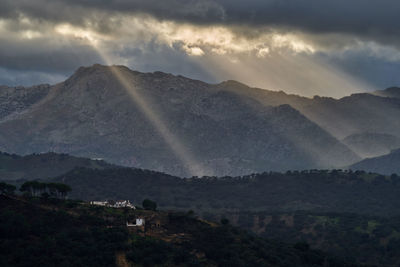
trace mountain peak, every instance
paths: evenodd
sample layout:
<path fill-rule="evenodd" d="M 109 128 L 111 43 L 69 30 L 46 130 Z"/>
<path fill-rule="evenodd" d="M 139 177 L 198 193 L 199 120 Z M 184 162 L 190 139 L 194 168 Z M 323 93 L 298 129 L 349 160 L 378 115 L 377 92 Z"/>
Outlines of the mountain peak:
<path fill-rule="evenodd" d="M 132 70 L 125 66 L 121 65 L 107 65 L 97 64 L 97 63 L 90 66 L 82 66 L 77 69 L 73 75 L 80 75 L 91 74 L 97 72 L 101 72 L 110 71 L 112 67 L 113 68 L 117 68 L 121 70 L 125 70 L 132 71 Z"/>

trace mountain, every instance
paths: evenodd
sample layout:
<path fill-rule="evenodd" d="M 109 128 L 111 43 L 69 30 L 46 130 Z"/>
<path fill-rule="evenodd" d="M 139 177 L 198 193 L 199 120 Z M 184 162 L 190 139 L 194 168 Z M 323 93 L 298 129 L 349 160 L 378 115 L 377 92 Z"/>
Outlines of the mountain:
<path fill-rule="evenodd" d="M 4 153 L 0 152 L 0 180 L 4 180 L 33 179 L 43 179 L 58 176 L 66 173 L 77 167 L 83 167 L 97 169 L 116 168 L 117 166 L 109 164 L 101 160 L 93 160 L 85 158 L 76 157 L 65 154 L 48 153 L 40 154 L 35 154 L 24 156 L 20 156 L 13 154 Z"/>
<path fill-rule="evenodd" d="M 380 156 L 381 157 L 369 158 L 365 159 L 357 163 L 350 166 L 349 168 L 355 170 L 363 170 L 371 172 L 380 173 L 389 175 L 395 173 L 400 175 L 400 149 L 397 149 L 386 155 Z"/>
<path fill-rule="evenodd" d="M 103 199 L 129 199 L 135 203 L 139 203 L 143 199 L 147 198 L 155 200 L 162 209 L 194 210 L 200 213 L 207 212 L 220 213 L 226 211 L 257 211 L 276 212 L 305 210 L 317 212 L 342 212 L 373 215 L 393 216 L 400 215 L 400 180 L 399 176 L 387 177 L 376 174 L 371 174 L 361 171 L 356 172 L 335 170 L 331 171 L 318 170 L 282 173 L 263 173 L 237 177 L 214 177 L 188 178 L 184 179 L 158 172 L 138 169 L 126 168 L 98 170 L 79 168 L 50 181 L 65 183 L 69 185 L 74 189 L 71 196 L 78 199 L 90 200 Z"/>
<path fill-rule="evenodd" d="M 367 158 L 384 155 L 389 153 L 393 150 L 400 148 L 400 138 L 396 136 L 388 134 L 378 133 L 365 133 L 361 133 L 355 134 L 348 136 L 341 141 L 345 144 L 355 152 L 360 155 L 364 158 Z"/>
<path fill-rule="evenodd" d="M 90 205 L 86 203 L 72 200 L 64 201 L 22 198 L 0 195 L 0 266 L 148 266 L 299 266 L 303 267 L 320 266 L 359 266 L 350 261 L 336 259 L 325 253 L 310 249 L 307 244 L 302 243 L 291 245 L 258 237 L 234 227 L 200 220 L 186 213 L 127 209 L 122 212 L 116 209 Z M 137 230 L 133 227 L 126 227 L 126 219 L 141 218 L 145 220 L 144 229 Z"/>
<path fill-rule="evenodd" d="M 317 124 L 335 137 L 340 140 L 352 135 L 362 133 L 382 133 L 400 137 L 400 123 L 398 119 L 400 116 L 400 88 L 396 87 L 370 93 L 364 93 L 354 94 L 338 99 L 327 97 L 316 96 L 313 98 L 308 98 L 295 95 L 289 95 L 283 92 L 278 92 L 255 88 L 251 88 L 243 84 L 233 81 L 229 81 L 218 85 L 225 89 L 241 95 L 246 95 L 265 105 L 277 105 L 288 104 L 299 111 L 309 119 Z"/>
<path fill-rule="evenodd" d="M 374 94 L 385 97 L 398 98 L 400 98 L 400 88 L 398 87 L 391 87 L 384 90 L 375 91 Z"/>
<path fill-rule="evenodd" d="M 43 86 L 27 88 L 2 89 L 13 93 L 2 93 L 9 96 L 1 99 L 0 105 L 11 106 L 0 121 L 0 149 L 10 153 L 26 154 L 52 151 L 93 158 L 103 158 L 111 163 L 157 170 L 181 176 L 204 175 L 238 175 L 269 170 L 281 171 L 291 169 L 326 168 L 348 165 L 361 160 L 356 154 L 329 133 L 284 101 L 264 102 L 265 98 L 254 97 L 262 91 L 241 86 L 243 90 L 237 90 L 237 83 L 228 82 L 216 85 L 160 72 L 140 73 L 121 66 L 110 66 L 95 65 L 90 67 L 81 67 L 66 81 L 53 86 Z M 20 92 L 28 97 L 14 96 L 14 92 Z M 292 102 L 300 97 L 287 96 Z M 313 100 L 300 98 L 307 102 Z"/>

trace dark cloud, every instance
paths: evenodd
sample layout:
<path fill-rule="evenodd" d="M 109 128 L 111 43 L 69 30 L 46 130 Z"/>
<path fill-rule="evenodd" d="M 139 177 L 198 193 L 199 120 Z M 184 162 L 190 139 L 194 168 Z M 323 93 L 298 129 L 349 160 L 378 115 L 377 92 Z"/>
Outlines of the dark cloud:
<path fill-rule="evenodd" d="M 0 5 L 0 16 L 7 17 L 15 17 L 18 12 L 34 18 L 60 22 L 65 21 L 72 23 L 86 25 L 91 21 L 91 26 L 96 26 L 100 30 L 111 30 L 113 21 L 109 18 L 116 14 L 127 14 L 144 13 L 149 14 L 159 19 L 165 19 L 195 23 L 222 24 L 232 25 L 241 24 L 256 26 L 285 27 L 320 33 L 349 33 L 382 38 L 386 35 L 397 35 L 400 31 L 400 18 L 398 14 L 400 9 L 400 0 L 381 0 L 377 1 L 355 0 L 331 0 L 327 1 L 315 0 L 187 0 L 122 0 L 116 1 L 104 0 L 100 1 L 88 0 L 3 0 Z"/>
<path fill-rule="evenodd" d="M 315 55 L 315 57 L 323 58 L 327 62 L 346 73 L 347 73 L 353 77 L 357 78 L 366 82 L 377 89 L 382 89 L 394 86 L 400 86 L 400 77 L 399 73 L 400 67 L 400 61 L 384 59 L 370 53 L 372 51 L 360 50 L 350 50 L 343 53 L 319 54 Z"/>
<path fill-rule="evenodd" d="M 148 16 L 157 20 L 169 20 L 178 25 L 183 21 L 195 25 L 214 25 L 226 27 L 237 35 L 251 40 L 267 33 L 294 33 L 322 51 L 309 58 L 316 59 L 321 58 L 335 66 L 355 76 L 379 86 L 400 82 L 396 75 L 399 66 L 400 59 L 391 60 L 391 54 L 399 53 L 400 47 L 400 1 L 395 0 L 255 0 L 90 0 L 3 0 L 0 3 L 0 25 L 4 30 L 0 37 L 0 83 L 21 84 L 44 82 L 52 82 L 68 75 L 81 65 L 90 65 L 94 63 L 106 63 L 94 48 L 86 41 L 73 36 L 61 36 L 55 32 L 54 25 L 65 23 L 102 34 L 108 37 L 106 47 L 116 60 L 123 59 L 126 65 L 141 71 L 161 70 L 213 82 L 215 78 L 210 73 L 213 67 L 205 68 L 200 66 L 198 62 L 184 52 L 179 41 L 168 45 L 157 40 L 157 36 L 150 36 L 144 31 L 133 32 L 130 36 L 120 36 L 126 33 L 119 30 L 130 20 L 124 20 L 124 16 L 143 17 Z M 371 49 L 365 49 L 367 42 L 377 43 L 388 48 L 384 56 L 373 53 Z M 19 34 L 29 30 L 43 32 L 43 36 L 32 38 L 20 38 Z"/>
<path fill-rule="evenodd" d="M 63 73 L 70 72 L 80 66 L 85 65 L 89 62 L 96 62 L 103 63 L 101 58 L 93 48 L 79 42 L 73 40 L 45 38 L 38 38 L 30 40 L 15 40 L 7 38 L 7 36 L 0 36 L 0 57 L 1 67 L 5 67 L 12 70 L 23 71 L 43 71 L 51 73 Z"/>

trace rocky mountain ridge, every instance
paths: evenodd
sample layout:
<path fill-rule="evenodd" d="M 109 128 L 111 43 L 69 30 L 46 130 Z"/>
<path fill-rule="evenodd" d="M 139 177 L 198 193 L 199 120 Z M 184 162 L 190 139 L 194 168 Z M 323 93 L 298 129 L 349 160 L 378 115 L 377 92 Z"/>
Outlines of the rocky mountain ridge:
<path fill-rule="evenodd" d="M 23 89 L 26 98 L 18 98 L 17 89 L 1 88 L 0 95 L 9 94 L 11 98 L 0 98 L 0 106 L 10 106 L 0 122 L 0 150 L 12 153 L 25 154 L 52 151 L 93 158 L 102 158 L 113 163 L 162 171 L 181 176 L 202 175 L 237 175 L 268 170 L 282 171 L 292 169 L 329 168 L 343 166 L 359 161 L 360 157 L 339 140 L 337 132 L 341 131 L 343 135 L 368 130 L 386 122 L 380 114 L 384 111 L 389 120 L 400 114 L 400 100 L 366 94 L 356 95 L 338 100 L 330 98 L 308 98 L 260 89 L 252 88 L 234 81 L 212 84 L 160 72 L 142 73 L 120 66 L 94 65 L 90 67 L 81 67 L 65 82 L 52 86 L 42 86 Z M 377 114 L 363 110 L 353 113 L 362 106 L 371 106 L 370 102 L 374 102 L 379 106 L 386 106 L 385 110 Z M 395 135 L 400 132 L 400 125 L 392 123 L 382 128 L 382 132 Z M 377 125 L 366 122 L 379 119 Z M 353 127 L 347 127 L 355 121 L 359 122 Z M 367 119 L 360 118 L 361 114 L 367 114 Z M 355 98 L 356 104 L 348 103 Z M 191 166 L 197 165 L 195 172 Z"/>

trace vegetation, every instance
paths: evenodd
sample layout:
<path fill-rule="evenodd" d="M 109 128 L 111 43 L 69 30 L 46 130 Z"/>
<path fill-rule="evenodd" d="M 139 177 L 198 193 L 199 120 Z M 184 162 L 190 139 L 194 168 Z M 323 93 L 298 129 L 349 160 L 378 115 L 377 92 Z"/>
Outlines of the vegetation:
<path fill-rule="evenodd" d="M 305 242 L 310 245 L 312 249 L 319 249 L 341 258 L 350 258 L 361 264 L 371 264 L 379 266 L 400 266 L 400 217 L 395 217 L 391 218 L 340 213 L 318 213 L 299 211 L 300 212 L 286 213 L 250 212 L 228 213 L 217 215 L 207 214 L 206 220 L 217 220 L 220 218 L 228 218 L 235 226 L 239 226 L 244 229 L 250 230 L 266 238 L 294 244 Z"/>
<path fill-rule="evenodd" d="M 0 194 L 11 195 L 13 195 L 16 189 L 16 186 L 9 184 L 8 184 L 4 182 L 0 182 Z"/>
<path fill-rule="evenodd" d="M 73 217 L 65 210 L 43 209 L 34 204 L 34 199 L 17 200 L 1 197 L 0 202 L 0 266 L 112 266 L 115 262 L 115 251 L 124 249 L 128 236 L 126 229 L 118 228 L 107 229 L 105 222 L 99 218 L 82 214 Z"/>
<path fill-rule="evenodd" d="M 22 192 L 24 192 L 31 196 L 58 197 L 65 198 L 70 191 L 72 190 L 71 187 L 65 184 L 59 183 L 45 183 L 37 181 L 27 181 L 21 185 L 20 190 Z"/>
<path fill-rule="evenodd" d="M 151 210 L 155 211 L 157 209 L 157 205 L 156 202 L 153 201 L 148 199 L 145 199 L 142 203 L 143 208 L 147 210 Z"/>

